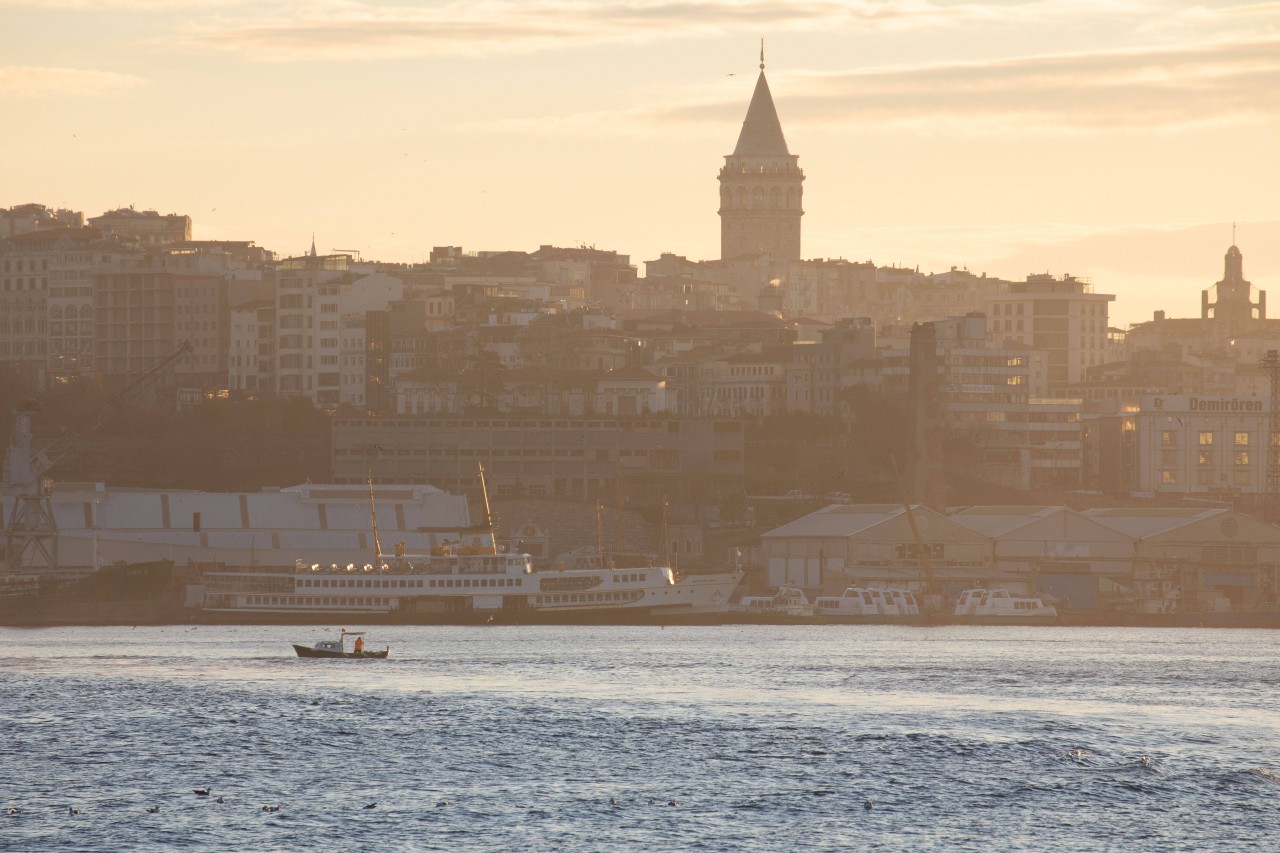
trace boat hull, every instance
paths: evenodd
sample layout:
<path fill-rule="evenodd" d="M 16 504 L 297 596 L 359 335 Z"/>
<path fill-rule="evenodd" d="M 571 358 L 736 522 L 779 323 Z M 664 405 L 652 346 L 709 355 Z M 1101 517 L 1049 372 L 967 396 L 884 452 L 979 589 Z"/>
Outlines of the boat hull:
<path fill-rule="evenodd" d="M 355 610 L 322 612 L 242 611 L 190 611 L 190 621 L 206 625 L 285 625 L 323 627 L 343 624 L 421 626 L 514 626 L 537 625 L 559 626 L 581 625 L 585 626 L 704 625 L 732 622 L 723 611 L 677 611 L 667 607 L 633 608 L 622 609 L 584 608 L 579 610 L 561 609 L 536 609 L 462 610 L 438 612 L 376 612 Z"/>
<path fill-rule="evenodd" d="M 378 651 L 346 652 L 340 652 L 313 648 L 293 643 L 293 647 L 298 657 L 305 658 L 348 659 L 386 659 L 389 654 L 389 649 Z"/>
<path fill-rule="evenodd" d="M 184 585 L 182 572 L 168 559 L 142 563 L 113 563 L 79 579 L 59 582 L 43 578 L 24 591 L 0 595 L 0 626 L 111 625 L 170 624 L 188 621 L 189 613 L 183 606 Z"/>
<path fill-rule="evenodd" d="M 1003 615 L 992 614 L 988 615 L 959 615 L 951 617 L 951 624 L 960 625 L 972 625 L 1049 626 L 1060 624 L 1060 618 L 1055 614 L 1031 615 Z"/>

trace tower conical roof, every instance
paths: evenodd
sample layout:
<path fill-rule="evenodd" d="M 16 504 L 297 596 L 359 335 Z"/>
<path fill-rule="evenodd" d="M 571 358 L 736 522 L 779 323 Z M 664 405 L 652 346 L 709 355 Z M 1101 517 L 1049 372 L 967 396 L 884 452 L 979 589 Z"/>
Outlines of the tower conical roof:
<path fill-rule="evenodd" d="M 759 76 L 751 102 L 734 152 L 734 156 L 777 156 L 789 154 L 783 133 L 763 69 Z"/>

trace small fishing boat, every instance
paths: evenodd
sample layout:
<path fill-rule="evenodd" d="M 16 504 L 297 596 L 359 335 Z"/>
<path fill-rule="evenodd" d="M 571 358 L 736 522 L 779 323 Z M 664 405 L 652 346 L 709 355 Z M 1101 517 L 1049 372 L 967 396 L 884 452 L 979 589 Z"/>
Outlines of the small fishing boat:
<path fill-rule="evenodd" d="M 389 654 L 389 646 L 379 651 L 365 650 L 363 638 L 365 632 L 350 632 L 342 629 L 338 640 L 320 640 L 310 647 L 293 643 L 293 648 L 299 657 L 310 658 L 385 659 Z M 357 638 L 351 651 L 346 650 L 345 641 L 346 636 L 352 636 Z"/>

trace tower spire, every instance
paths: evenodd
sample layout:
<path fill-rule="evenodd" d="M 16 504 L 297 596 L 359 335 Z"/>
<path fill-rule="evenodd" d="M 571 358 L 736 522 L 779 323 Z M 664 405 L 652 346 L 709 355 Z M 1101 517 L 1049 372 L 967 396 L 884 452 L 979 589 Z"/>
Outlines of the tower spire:
<path fill-rule="evenodd" d="M 764 38 L 760 42 L 759 76 L 733 153 L 726 156 L 720 175 L 721 257 L 725 259 L 765 255 L 778 259 L 799 260 L 801 248 L 802 186 L 804 175 L 797 162 L 797 156 L 789 152 L 765 74 Z"/>

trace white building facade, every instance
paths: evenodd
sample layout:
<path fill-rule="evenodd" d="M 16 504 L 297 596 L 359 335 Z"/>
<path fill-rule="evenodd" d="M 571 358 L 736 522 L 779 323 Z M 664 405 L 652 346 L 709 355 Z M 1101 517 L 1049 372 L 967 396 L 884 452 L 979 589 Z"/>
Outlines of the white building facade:
<path fill-rule="evenodd" d="M 1149 395 L 1141 398 L 1140 410 L 1132 415 L 1136 439 L 1136 471 L 1138 491 L 1148 493 L 1188 493 L 1258 494 L 1265 491 L 1270 413 L 1269 401 L 1264 397 L 1199 397 L 1187 395 Z"/>

